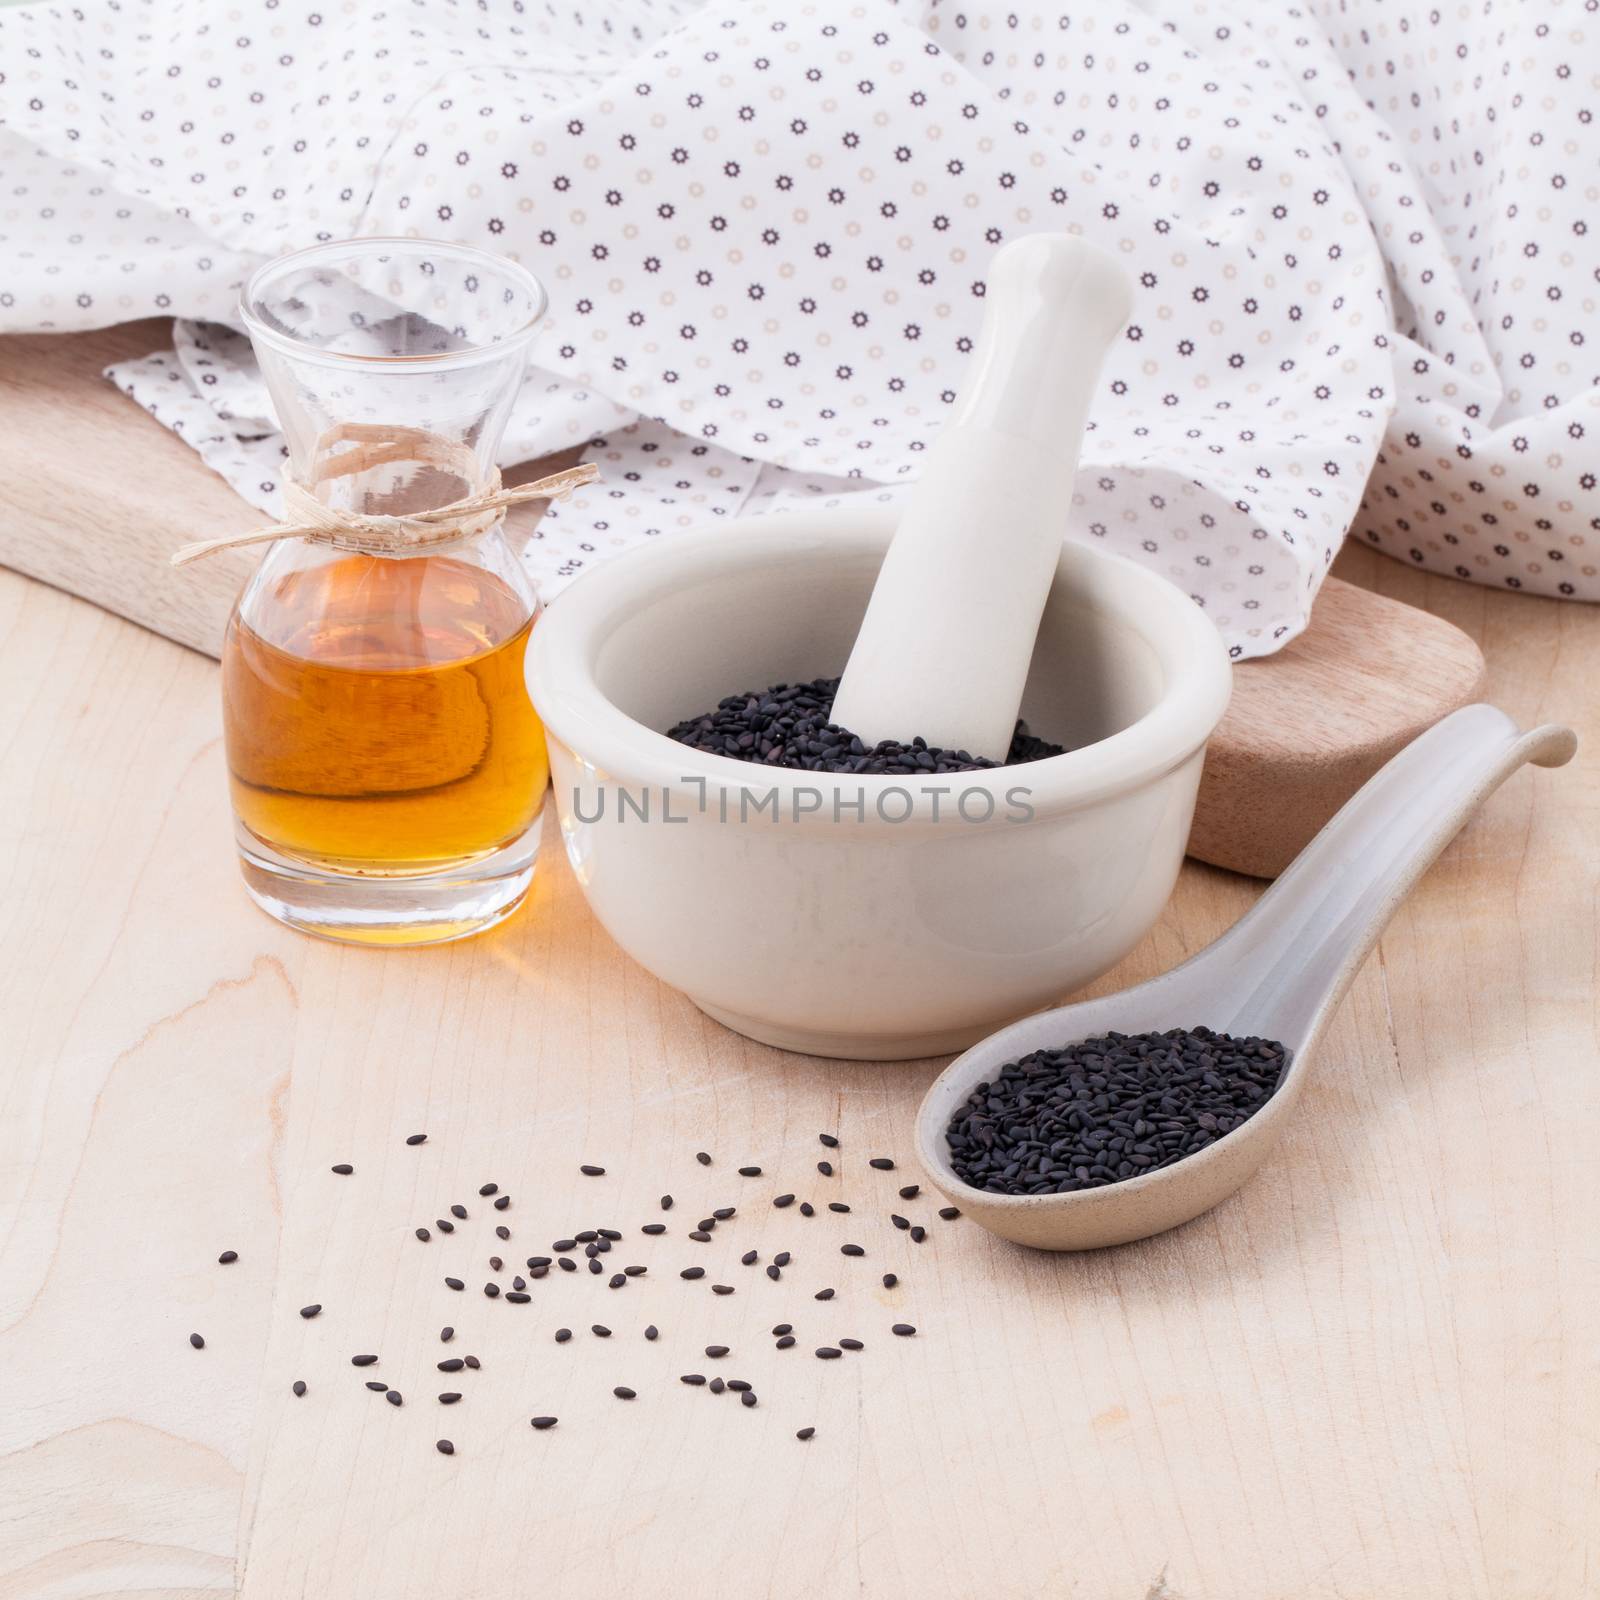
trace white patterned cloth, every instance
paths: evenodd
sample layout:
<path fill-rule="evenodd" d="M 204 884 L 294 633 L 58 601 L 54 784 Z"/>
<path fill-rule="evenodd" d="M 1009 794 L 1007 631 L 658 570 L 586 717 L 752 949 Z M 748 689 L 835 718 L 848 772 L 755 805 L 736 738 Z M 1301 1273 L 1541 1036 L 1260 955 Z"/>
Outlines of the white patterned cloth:
<path fill-rule="evenodd" d="M 1346 531 L 1414 564 L 1507 588 L 1600 599 L 1600 496 L 1584 442 L 1600 421 L 1600 363 L 1587 355 L 1600 234 L 1588 226 L 1600 150 L 1591 104 L 1594 0 L 1488 0 L 1442 8 L 1396 0 L 1143 0 L 590 0 L 103 0 L 0 14 L 0 328 L 67 330 L 170 312 L 180 318 L 174 351 L 114 369 L 114 379 L 259 506 L 275 508 L 282 453 L 246 343 L 228 329 L 243 274 L 280 251 L 353 234 L 422 234 L 514 255 L 546 280 L 552 303 L 505 447 L 508 463 L 588 440 L 605 479 L 547 517 L 529 559 L 548 591 L 610 552 L 693 523 L 822 496 L 898 494 L 946 413 L 980 322 L 985 264 L 1002 241 L 1036 230 L 1078 230 L 1124 260 L 1136 282 L 1133 322 L 1108 360 L 1084 450 L 1069 537 L 1101 539 L 1173 580 L 1205 607 L 1237 656 L 1267 653 L 1296 632 Z"/>

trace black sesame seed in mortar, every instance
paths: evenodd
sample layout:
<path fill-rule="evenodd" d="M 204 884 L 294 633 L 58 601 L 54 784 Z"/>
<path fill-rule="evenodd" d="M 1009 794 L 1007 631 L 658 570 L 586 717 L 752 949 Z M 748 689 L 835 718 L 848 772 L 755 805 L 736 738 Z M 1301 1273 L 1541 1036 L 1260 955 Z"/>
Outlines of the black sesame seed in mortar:
<path fill-rule="evenodd" d="M 1199 1027 L 1133 1036 L 1111 1033 L 1055 1050 L 1040 1050 L 1002 1067 L 994 1080 L 979 1084 L 951 1120 L 947 1132 L 953 1169 L 964 1182 L 988 1192 L 1023 1195 L 1071 1192 L 1116 1183 L 1167 1167 L 1206 1148 L 1258 1112 L 1277 1088 L 1287 1054 L 1282 1044 L 1254 1037 L 1236 1038 Z"/>
<path fill-rule="evenodd" d="M 1001 764 L 963 752 L 931 747 L 920 736 L 903 743 L 891 739 L 871 746 L 829 720 L 840 679 L 822 678 L 808 682 L 777 685 L 761 693 L 749 692 L 725 697 L 714 710 L 685 720 L 668 729 L 666 736 L 704 752 L 774 767 L 846 773 L 884 773 L 914 775 L 990 768 Z M 1061 754 L 1064 748 L 1033 737 L 1019 722 L 1004 766 Z"/>

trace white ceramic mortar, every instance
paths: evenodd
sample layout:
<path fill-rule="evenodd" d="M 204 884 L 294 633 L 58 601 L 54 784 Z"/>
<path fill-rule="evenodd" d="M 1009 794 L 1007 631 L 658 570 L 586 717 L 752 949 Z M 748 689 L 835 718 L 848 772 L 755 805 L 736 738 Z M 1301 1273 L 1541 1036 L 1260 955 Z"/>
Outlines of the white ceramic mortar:
<path fill-rule="evenodd" d="M 661 731 L 736 692 L 841 672 L 895 525 L 891 510 L 850 508 L 789 513 L 678 537 L 598 567 L 556 600 L 536 628 L 528 660 L 529 689 L 548 730 L 555 797 L 567 853 L 595 915 L 628 954 L 727 1026 L 782 1049 L 861 1059 L 908 1059 L 964 1048 L 1005 1021 L 1056 1001 L 1111 967 L 1149 930 L 1170 893 L 1184 852 L 1206 741 L 1227 706 L 1231 675 L 1224 647 L 1205 615 L 1176 587 L 1090 545 L 1064 545 L 1040 630 L 1022 713 L 1034 734 L 1069 746 L 1065 755 L 1022 766 L 919 779 L 780 771 L 690 750 Z"/>

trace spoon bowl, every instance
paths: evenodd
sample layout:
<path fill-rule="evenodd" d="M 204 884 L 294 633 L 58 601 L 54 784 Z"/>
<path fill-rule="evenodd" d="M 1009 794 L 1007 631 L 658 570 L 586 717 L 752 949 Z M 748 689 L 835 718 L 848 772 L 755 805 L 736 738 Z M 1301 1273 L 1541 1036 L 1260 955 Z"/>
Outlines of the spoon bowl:
<path fill-rule="evenodd" d="M 1250 1178 L 1271 1153 L 1305 1084 L 1326 1024 L 1399 903 L 1482 802 L 1524 762 L 1555 768 L 1569 761 L 1577 746 L 1572 730 L 1551 723 L 1525 734 L 1499 709 L 1479 703 L 1454 713 L 1408 745 L 1348 801 L 1244 918 L 1212 945 L 1166 974 L 1117 994 L 1037 1013 L 994 1033 L 956 1058 L 937 1078 L 923 1100 L 916 1123 L 916 1151 L 930 1181 L 969 1217 L 1013 1242 L 1051 1250 L 1085 1250 L 1132 1242 L 1183 1224 L 1220 1203 Z M 1022 1056 L 1113 1031 L 1134 1034 L 1197 1026 L 1278 1040 L 1289 1052 L 1278 1087 L 1257 1113 L 1202 1151 L 1134 1179 L 1066 1193 L 1017 1196 L 983 1191 L 960 1180 L 952 1166 L 945 1130 L 976 1087 Z"/>

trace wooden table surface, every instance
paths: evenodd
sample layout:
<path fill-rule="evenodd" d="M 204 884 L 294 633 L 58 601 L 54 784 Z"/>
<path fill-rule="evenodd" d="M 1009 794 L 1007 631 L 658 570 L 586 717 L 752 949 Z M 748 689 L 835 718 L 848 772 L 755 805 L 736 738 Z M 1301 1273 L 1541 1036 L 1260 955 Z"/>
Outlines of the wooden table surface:
<path fill-rule="evenodd" d="M 1451 618 L 1483 644 L 1493 699 L 1524 721 L 1568 720 L 1587 743 L 1567 770 L 1519 774 L 1488 804 L 1401 910 L 1343 1006 L 1286 1145 L 1246 1191 L 1190 1227 L 1141 1245 L 1079 1258 L 1022 1253 L 893 1192 L 910 1171 L 909 1118 L 937 1063 L 865 1066 L 782 1055 L 723 1031 L 629 962 L 594 925 L 553 834 L 527 911 L 480 941 L 425 952 L 346 950 L 294 936 L 247 904 L 231 856 L 214 663 L 35 582 L 0 573 L 0 1451 L 0 1594 L 14 1600 L 120 1595 L 479 1600 L 534 1594 L 1251 1600 L 1293 1596 L 1508 1600 L 1600 1594 L 1600 1252 L 1595 1225 L 1597 888 L 1600 882 L 1600 614 L 1427 577 L 1353 550 L 1343 575 Z M 1259 886 L 1191 864 L 1155 932 L 1101 990 L 1166 969 L 1234 921 Z M 650 1266 L 625 1288 L 554 1272 L 525 1307 L 482 1296 L 491 1250 L 514 1266 L 561 1234 L 612 1223 L 627 1235 L 607 1261 Z M 748 1377 L 762 1397 L 753 1411 L 676 1382 L 685 1370 Z M 396 1410 L 365 1390 L 348 1357 L 367 1349 L 407 1401 Z M 779 1189 L 853 1205 L 850 1216 L 771 1208 Z M 458 1199 L 473 1213 L 451 1238 L 413 1238 Z M 704 1247 L 685 1231 L 721 1203 L 740 1207 Z M 842 1136 L 836 1178 L 815 1172 L 822 1128 Z M 445 1378 L 432 1364 L 452 1352 L 480 1354 L 483 1370 Z M 781 1284 L 737 1258 L 794 1251 Z M 829 1364 L 809 1352 L 844 1334 L 867 1349 Z M 921 1247 L 886 1221 L 892 1208 L 930 1225 Z M 515 1197 L 502 1215 L 476 1193 L 489 1180 Z M 767 1329 L 792 1320 L 800 1344 L 780 1354 Z"/>

